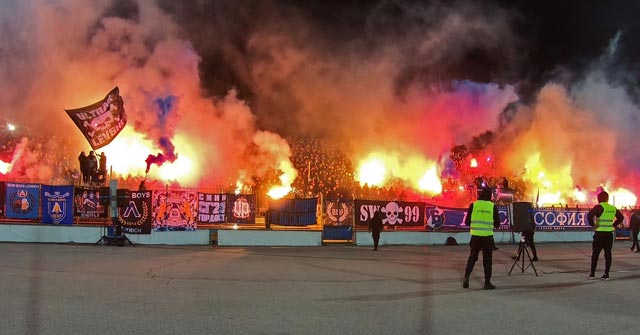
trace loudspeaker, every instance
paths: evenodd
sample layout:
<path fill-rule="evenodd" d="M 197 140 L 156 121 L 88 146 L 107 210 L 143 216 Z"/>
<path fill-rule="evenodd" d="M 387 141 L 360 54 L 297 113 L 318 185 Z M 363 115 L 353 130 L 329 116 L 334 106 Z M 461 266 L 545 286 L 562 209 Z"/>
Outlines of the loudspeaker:
<path fill-rule="evenodd" d="M 100 195 L 99 196 L 99 201 L 100 205 L 105 206 L 109 205 L 110 203 L 110 191 L 109 187 L 100 187 L 99 190 Z"/>
<path fill-rule="evenodd" d="M 116 195 L 117 206 L 119 207 L 123 207 L 127 205 L 131 195 L 131 191 L 127 189 L 117 189 Z"/>
<path fill-rule="evenodd" d="M 516 232 L 533 231 L 534 229 L 534 224 L 532 218 L 532 204 L 529 202 L 515 202 L 512 204 L 513 208 L 513 215 L 512 230 Z"/>

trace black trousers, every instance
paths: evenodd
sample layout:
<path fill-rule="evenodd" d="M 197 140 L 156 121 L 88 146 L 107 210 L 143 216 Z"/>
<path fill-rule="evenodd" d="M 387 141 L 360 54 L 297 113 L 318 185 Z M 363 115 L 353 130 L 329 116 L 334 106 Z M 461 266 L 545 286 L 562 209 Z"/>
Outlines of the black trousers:
<path fill-rule="evenodd" d="M 372 236 L 374 244 L 374 249 L 377 249 L 378 247 L 380 236 L 380 232 L 378 231 L 372 231 Z"/>
<path fill-rule="evenodd" d="M 600 253 L 604 248 L 605 264 L 605 269 L 604 273 L 608 275 L 611 266 L 612 260 L 613 232 L 595 232 L 593 238 L 592 250 L 591 267 L 591 274 L 595 273 Z"/>
<path fill-rule="evenodd" d="M 638 235 L 640 230 L 631 230 L 630 234 L 631 236 L 632 241 L 632 245 L 631 250 L 635 250 L 640 251 L 640 246 L 638 240 Z"/>
<path fill-rule="evenodd" d="M 534 241 L 534 231 L 523 231 L 522 234 L 525 239 L 525 241 L 530 248 L 532 252 L 534 258 L 537 258 L 537 253 Z"/>
<path fill-rule="evenodd" d="M 492 274 L 492 257 L 494 242 L 493 236 L 471 236 L 470 244 L 470 254 L 467 263 L 465 273 L 465 278 L 469 278 L 470 275 L 478 258 L 480 251 L 482 251 L 484 273 L 485 277 L 485 282 L 490 282 Z"/>

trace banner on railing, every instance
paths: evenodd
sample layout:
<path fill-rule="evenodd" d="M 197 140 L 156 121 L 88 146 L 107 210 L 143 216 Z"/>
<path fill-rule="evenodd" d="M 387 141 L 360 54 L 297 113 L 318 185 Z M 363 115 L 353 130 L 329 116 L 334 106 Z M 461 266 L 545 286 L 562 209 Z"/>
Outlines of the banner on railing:
<path fill-rule="evenodd" d="M 533 210 L 533 219 L 537 229 L 542 230 L 559 230 L 579 228 L 590 228 L 586 217 L 589 210 L 587 209 L 574 209 L 552 208 L 541 208 Z"/>
<path fill-rule="evenodd" d="M 5 201 L 6 207 L 6 218 L 29 219 L 35 219 L 39 217 L 40 190 L 41 186 L 40 184 L 18 183 L 7 182 L 6 185 Z"/>
<path fill-rule="evenodd" d="M 4 181 L 0 181 L 0 217 L 4 217 L 5 213 L 4 209 L 5 207 L 5 199 L 6 185 Z"/>
<path fill-rule="evenodd" d="M 590 228 L 586 218 L 589 209 L 542 208 L 536 208 L 532 210 L 532 217 L 537 230 L 560 230 L 582 228 Z M 464 223 L 467 213 L 467 209 L 459 208 L 452 208 L 436 206 L 426 206 L 426 216 L 427 226 L 435 230 L 441 229 L 445 230 L 450 229 L 470 229 Z M 511 228 L 510 222 L 512 210 L 510 206 L 498 206 L 498 210 L 501 224 L 499 230 L 507 230 Z"/>
<path fill-rule="evenodd" d="M 417 202 L 391 201 L 359 200 L 355 200 L 355 224 L 358 226 L 367 226 L 371 218 L 376 210 L 381 210 L 383 217 L 383 224 L 387 226 L 424 226 L 425 203 Z"/>
<path fill-rule="evenodd" d="M 193 231 L 197 230 L 197 225 L 196 220 L 197 210 L 196 192 L 183 190 L 175 191 L 154 190 L 152 203 L 153 205 L 153 231 Z"/>
<path fill-rule="evenodd" d="M 42 185 L 42 222 L 46 224 L 73 224 L 73 198 L 74 186 L 60 186 Z"/>
<path fill-rule="evenodd" d="M 227 195 L 225 194 L 198 193 L 198 213 L 197 219 L 199 223 L 207 224 L 218 223 L 224 223 L 226 220 L 225 216 L 226 210 L 226 199 Z"/>
<path fill-rule="evenodd" d="M 465 224 L 465 219 L 467 214 L 468 208 L 454 208 L 435 206 L 430 205 L 426 207 L 426 220 L 427 226 L 435 230 L 444 229 L 442 230 L 452 229 L 457 230 L 470 228 Z M 510 223 L 509 206 L 497 206 L 500 220 L 500 226 L 499 230 L 507 230 L 511 228 Z"/>
<path fill-rule="evenodd" d="M 239 224 L 255 224 L 256 212 L 256 196 L 252 194 L 229 194 L 227 197 L 227 211 L 226 215 L 227 219 L 225 222 Z"/>
<path fill-rule="evenodd" d="M 335 226 L 342 226 L 346 225 L 350 226 L 353 224 L 354 202 L 351 200 L 346 201 L 340 200 L 324 200 L 324 210 L 325 218 L 324 225 Z"/>
<path fill-rule="evenodd" d="M 317 223 L 317 198 L 311 198 L 307 199 L 274 199 L 270 200 L 267 220 L 268 224 L 290 226 L 298 226 L 313 225 Z"/>
<path fill-rule="evenodd" d="M 84 218 L 107 218 L 107 206 L 101 204 L 99 200 L 100 196 L 100 188 L 82 187 L 75 187 L 74 194 L 74 216 L 78 216 Z"/>
<path fill-rule="evenodd" d="M 122 226 L 123 233 L 134 234 L 151 234 L 152 212 L 152 191 L 131 191 L 129 195 L 125 199 L 119 200 L 118 211 L 118 221 Z"/>

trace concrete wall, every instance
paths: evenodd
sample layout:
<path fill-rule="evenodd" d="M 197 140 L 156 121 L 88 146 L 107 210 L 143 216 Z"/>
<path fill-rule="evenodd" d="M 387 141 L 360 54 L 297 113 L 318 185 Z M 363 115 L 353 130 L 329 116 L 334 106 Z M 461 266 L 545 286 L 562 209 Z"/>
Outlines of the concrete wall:
<path fill-rule="evenodd" d="M 168 245 L 209 245 L 213 239 L 221 246 L 322 246 L 322 231 L 241 230 L 225 229 L 201 229 L 194 232 L 154 232 L 148 235 L 142 235 L 128 234 L 127 236 L 134 244 Z M 101 227 L 51 225 L 0 224 L 0 242 L 78 243 L 94 243 L 99 240 L 103 233 Z M 380 245 L 443 245 L 449 236 L 455 238 L 459 245 L 469 243 L 470 236 L 468 232 L 411 232 L 394 231 L 381 233 Z M 540 231 L 535 234 L 535 243 L 556 242 L 576 242 L 591 241 L 593 233 L 589 231 Z M 520 238 L 519 233 L 501 232 L 496 232 L 494 236 L 497 244 L 518 242 Z M 373 244 L 370 233 L 364 231 L 356 232 L 356 245 L 369 246 Z"/>
<path fill-rule="evenodd" d="M 103 234 L 102 227 L 94 227 L 51 225 L 22 225 L 0 224 L 0 242 L 30 242 L 53 243 L 94 243 L 100 239 Z M 127 236 L 134 244 L 154 244 L 177 245 L 206 245 L 210 243 L 209 230 L 200 230 L 193 232 L 154 232 L 148 235 L 141 235 L 127 234 Z"/>

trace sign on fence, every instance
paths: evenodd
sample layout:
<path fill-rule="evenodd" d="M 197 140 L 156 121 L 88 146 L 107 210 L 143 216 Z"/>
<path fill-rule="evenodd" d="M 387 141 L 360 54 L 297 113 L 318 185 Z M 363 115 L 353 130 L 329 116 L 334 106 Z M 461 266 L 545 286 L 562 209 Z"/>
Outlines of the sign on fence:
<path fill-rule="evenodd" d="M 317 198 L 312 198 L 308 199 L 278 199 L 270 201 L 267 220 L 269 224 L 289 226 L 298 226 L 313 225 L 317 223 L 316 210 L 317 212 Z"/>
<path fill-rule="evenodd" d="M 7 181 L 6 186 L 5 200 L 6 204 L 6 218 L 29 219 L 35 219 L 39 217 L 40 192 L 41 184 L 28 184 L 8 182 Z"/>
<path fill-rule="evenodd" d="M 42 185 L 42 222 L 49 224 L 73 224 L 73 193 L 74 189 L 73 186 L 58 186 Z"/>
<path fill-rule="evenodd" d="M 152 210 L 152 191 L 131 191 L 128 197 L 122 200 L 119 200 L 118 211 L 118 222 L 122 225 L 123 233 L 134 234 L 151 234 Z"/>
<path fill-rule="evenodd" d="M 198 193 L 198 222 L 206 224 L 217 223 L 222 223 L 226 221 L 225 217 L 226 209 L 226 194 L 218 194 L 202 193 Z"/>
<path fill-rule="evenodd" d="M 424 222 L 425 204 L 420 202 L 388 201 L 362 200 L 355 200 L 355 208 L 356 214 L 355 223 L 359 226 L 367 226 L 375 211 L 380 210 L 383 216 L 383 224 L 387 226 L 423 226 Z"/>

